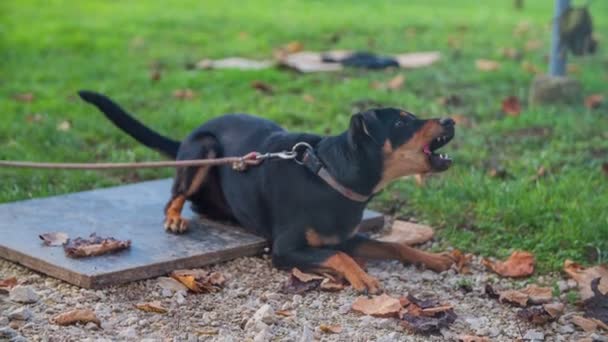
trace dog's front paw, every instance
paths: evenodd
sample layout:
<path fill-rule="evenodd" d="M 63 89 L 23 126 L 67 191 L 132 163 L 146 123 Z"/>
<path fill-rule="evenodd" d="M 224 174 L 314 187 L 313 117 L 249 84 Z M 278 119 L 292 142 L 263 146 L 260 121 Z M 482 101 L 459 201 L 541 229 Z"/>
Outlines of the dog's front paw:
<path fill-rule="evenodd" d="M 441 272 L 446 271 L 451 268 L 454 263 L 453 259 L 449 253 L 430 253 L 426 259 L 422 262 L 426 267 L 436 272 Z"/>
<path fill-rule="evenodd" d="M 176 216 L 167 216 L 164 223 L 164 226 L 166 230 L 173 233 L 180 234 L 186 232 L 188 228 L 188 220 L 187 220 L 182 217 L 178 215 Z"/>

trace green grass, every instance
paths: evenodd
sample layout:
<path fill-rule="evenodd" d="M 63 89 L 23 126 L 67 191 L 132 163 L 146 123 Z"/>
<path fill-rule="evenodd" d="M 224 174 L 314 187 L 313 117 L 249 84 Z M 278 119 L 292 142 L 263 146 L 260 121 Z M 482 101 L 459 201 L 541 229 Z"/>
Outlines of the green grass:
<path fill-rule="evenodd" d="M 503 257 L 515 248 L 536 252 L 542 271 L 558 269 L 565 257 L 588 263 L 584 255 L 588 245 L 608 251 L 608 178 L 601 173 L 601 163 L 608 160 L 608 118 L 605 108 L 591 112 L 582 106 L 528 108 L 518 117 L 506 117 L 500 113 L 500 101 L 511 94 L 525 99 L 532 76 L 517 62 L 500 56 L 502 47 L 523 48 L 528 40 L 540 40 L 543 48 L 525 53 L 523 59 L 544 69 L 553 1 L 527 1 L 524 11 L 513 10 L 511 0 L 493 1 L 481 7 L 478 1 L 427 0 L 423 1 L 253 1 L 249 2 L 199 1 L 23 1 L 0 1 L 0 158 L 42 161 L 138 161 L 159 159 L 159 155 L 140 146 L 104 120 L 102 116 L 75 96 L 77 89 L 87 88 L 107 93 L 151 126 L 174 137 L 182 137 L 202 121 L 233 110 L 260 114 L 293 129 L 335 134 L 346 127 L 355 100 L 370 99 L 385 105 L 404 107 L 424 117 L 463 114 L 474 122 L 473 128 L 459 127 L 454 143 L 447 149 L 457 162 L 449 172 L 430 179 L 423 188 L 408 180 L 393 184 L 372 205 L 380 209 L 397 208 L 402 215 L 413 215 L 437 227 L 446 244 L 484 255 Z M 337 74 L 300 75 L 280 70 L 250 71 L 187 71 L 184 65 L 206 57 L 242 56 L 256 58 L 270 57 L 274 48 L 297 39 L 308 49 L 368 49 L 384 53 L 441 50 L 444 59 L 434 67 L 415 70 L 371 72 L 351 69 Z M 52 195 L 171 175 L 171 170 L 94 172 L 10 170 L 0 170 L 0 202 Z M 603 46 L 597 56 L 573 59 L 579 70 L 574 76 L 582 82 L 585 94 L 606 93 L 608 54 Z M 604 34 L 602 44 L 608 40 L 608 2 L 596 1 L 591 4 L 597 32 Z M 392 92 L 370 88 L 371 81 L 388 81 L 398 73 L 406 74 L 405 88 Z M 503 64 L 499 71 L 486 73 L 475 70 L 476 58 L 497 59 Z M 249 86 L 254 79 L 267 82 L 276 89 L 273 96 L 262 95 Z M 503 166 L 512 177 L 500 180 L 486 175 L 491 162 Z M 189 102 L 172 98 L 174 89 L 192 88 L 197 96 Z M 453 94 L 463 99 L 460 106 L 442 106 L 436 99 Z M 163 65 L 162 79 L 156 83 L 149 79 L 150 65 Z M 32 91 L 36 99 L 30 103 L 15 101 L 13 95 Z M 540 180 L 531 180 L 541 165 L 551 172 Z M 512 32 L 521 22 L 529 23 L 529 30 L 518 36 Z M 57 131 L 56 126 L 66 119 L 73 124 L 69 132 Z M 529 127 L 546 128 L 544 136 L 535 136 Z M 39 113 L 42 121 L 29 123 L 27 117 Z M 308 103 L 302 95 L 310 94 L 316 101 Z M 457 40 L 461 48 L 452 47 Z"/>

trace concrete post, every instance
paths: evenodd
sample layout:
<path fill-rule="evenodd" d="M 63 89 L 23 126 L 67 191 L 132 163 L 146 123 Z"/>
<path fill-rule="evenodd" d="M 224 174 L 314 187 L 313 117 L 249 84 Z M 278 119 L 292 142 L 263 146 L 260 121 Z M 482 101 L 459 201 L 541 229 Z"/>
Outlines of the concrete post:
<path fill-rule="evenodd" d="M 559 19 L 564 11 L 570 7 L 570 0 L 555 0 L 555 14 L 553 22 L 552 38 L 550 59 L 549 72 L 549 76 L 565 76 L 566 72 L 566 52 L 563 48 L 560 40 L 559 27 Z"/>

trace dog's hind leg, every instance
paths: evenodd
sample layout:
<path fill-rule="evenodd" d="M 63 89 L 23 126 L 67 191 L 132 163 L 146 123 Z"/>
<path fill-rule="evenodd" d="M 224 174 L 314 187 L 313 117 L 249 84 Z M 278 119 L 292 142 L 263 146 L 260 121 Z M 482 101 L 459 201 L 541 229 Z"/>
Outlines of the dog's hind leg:
<path fill-rule="evenodd" d="M 382 260 L 397 260 L 408 263 L 417 264 L 421 264 L 428 268 L 437 272 L 441 272 L 449 269 L 454 262 L 450 256 L 446 253 L 432 253 L 424 251 L 402 244 L 391 242 L 385 242 L 372 239 L 362 235 L 356 235 L 336 247 L 336 248 L 354 257 L 358 258 Z"/>
<path fill-rule="evenodd" d="M 186 231 L 188 227 L 188 221 L 181 216 L 184 203 L 198 193 L 206 182 L 212 166 L 194 166 L 192 167 L 182 167 L 177 169 L 172 189 L 172 197 L 165 207 L 165 219 L 164 226 L 166 230 L 175 233 L 182 233 Z M 179 160 L 210 159 L 216 158 L 220 156 L 221 151 L 219 143 L 216 138 L 209 134 L 201 133 L 192 136 L 185 140 L 180 147 L 177 158 Z"/>

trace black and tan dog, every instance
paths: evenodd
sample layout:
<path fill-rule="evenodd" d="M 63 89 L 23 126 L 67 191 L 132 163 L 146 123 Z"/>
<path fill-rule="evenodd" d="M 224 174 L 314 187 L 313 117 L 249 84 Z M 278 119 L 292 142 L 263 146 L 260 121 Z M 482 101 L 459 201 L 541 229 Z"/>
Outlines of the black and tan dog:
<path fill-rule="evenodd" d="M 80 91 L 80 97 L 98 107 L 114 124 L 140 142 L 178 160 L 201 159 L 244 155 L 251 151 L 272 152 L 291 150 L 296 143 L 305 142 L 312 147 L 299 155 L 300 164 L 294 161 L 267 161 L 244 172 L 235 171 L 229 165 L 209 167 L 185 167 L 177 170 L 170 200 L 166 208 L 165 229 L 175 233 L 185 232 L 188 223 L 180 214 L 185 201 L 190 201 L 195 212 L 211 218 L 233 220 L 247 229 L 272 240 L 272 260 L 275 267 L 286 268 L 297 267 L 305 270 L 334 272 L 346 278 L 357 291 L 379 292 L 379 281 L 366 273 L 354 259 L 394 259 L 410 263 L 421 264 L 436 271 L 447 270 L 453 262 L 447 254 L 433 254 L 400 244 L 377 241 L 356 233 L 368 200 L 391 181 L 407 175 L 443 171 L 449 168 L 452 162 L 447 156 L 436 154 L 435 150 L 449 142 L 454 135 L 454 121 L 450 119 L 422 120 L 403 110 L 388 108 L 371 110 L 352 116 L 349 128 L 342 134 L 330 136 L 288 132 L 275 123 L 265 119 L 243 114 L 225 115 L 208 121 L 196 129 L 182 142 L 167 138 L 147 128 L 106 97 L 92 92 Z"/>

